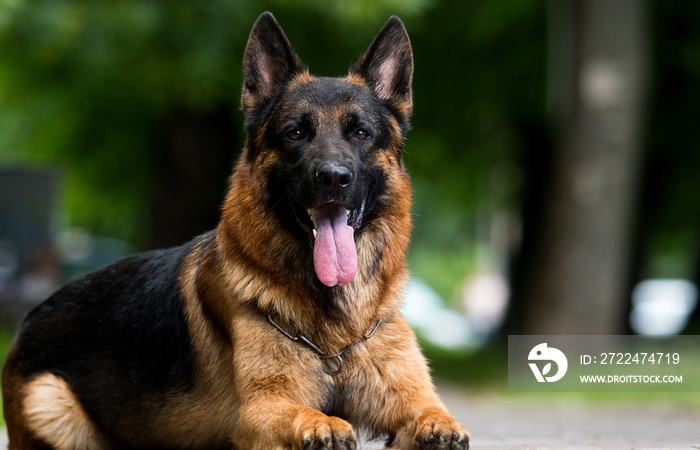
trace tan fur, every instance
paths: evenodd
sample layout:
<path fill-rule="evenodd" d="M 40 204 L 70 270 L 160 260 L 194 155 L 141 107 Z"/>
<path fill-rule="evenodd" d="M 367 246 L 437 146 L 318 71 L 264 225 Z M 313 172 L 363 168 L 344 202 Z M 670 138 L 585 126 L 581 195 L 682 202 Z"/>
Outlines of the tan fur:
<path fill-rule="evenodd" d="M 208 362 L 202 368 L 208 379 L 228 378 L 228 367 L 219 355 L 211 354 L 212 336 L 217 333 L 235 349 L 232 354 L 234 381 L 240 405 L 234 440 L 241 448 L 259 449 L 288 448 L 314 429 L 354 439 L 354 432 L 347 421 L 320 413 L 332 391 L 343 392 L 347 399 L 341 408 L 344 417 L 355 425 L 396 436 L 393 448 L 412 448 L 416 430 L 426 428 L 425 420 L 456 423 L 446 412 L 434 389 L 426 362 L 417 345 L 412 330 L 398 312 L 401 294 L 408 276 L 404 255 L 409 243 L 411 192 L 410 184 L 392 149 L 378 153 L 376 164 L 386 173 L 392 205 L 383 220 L 369 223 L 357 243 L 359 271 L 353 284 L 336 288 L 347 301 L 342 302 L 345 320 L 327 321 L 312 301 L 303 281 L 283 269 L 283 257 L 295 258 L 298 243 L 280 225 L 276 216 L 266 208 L 266 161 L 275 154 L 263 150 L 254 168 L 242 157 L 236 168 L 216 237 L 205 248 L 193 253 L 187 274 L 182 277 L 190 326 L 196 330 L 195 346 Z M 352 347 L 345 356 L 345 369 L 337 376 L 324 374 L 321 359 L 309 349 L 285 338 L 269 324 L 260 310 L 275 312 L 283 323 L 294 327 L 330 353 L 335 353 L 355 342 L 378 318 L 383 321 L 375 336 Z M 425 410 L 438 412 L 417 422 L 416 418 Z M 458 423 L 455 430 L 467 433 Z"/>
<path fill-rule="evenodd" d="M 294 79 L 290 80 L 287 86 L 288 89 L 293 89 L 305 84 L 309 83 L 312 79 L 312 78 L 308 70 L 306 70 L 294 76 Z"/>
<path fill-rule="evenodd" d="M 347 77 L 347 81 L 350 83 L 360 87 L 364 87 L 368 86 L 366 81 L 363 77 L 353 73 L 350 73 Z"/>
<path fill-rule="evenodd" d="M 52 374 L 41 374 L 25 386 L 25 394 L 22 404 L 27 427 L 41 439 L 59 450 L 89 450 L 106 448 L 106 444 L 97 431 L 69 386 L 63 379 Z"/>
<path fill-rule="evenodd" d="M 333 429 L 348 439 L 354 433 L 345 420 L 320 414 L 331 391 L 343 392 L 347 399 L 341 408 L 344 417 L 355 425 L 396 436 L 395 448 L 412 448 L 417 426 L 425 429 L 424 419 L 418 425 L 415 419 L 425 410 L 440 411 L 445 422 L 456 423 L 446 412 L 434 389 L 426 362 L 417 345 L 413 332 L 398 311 L 401 294 L 408 276 L 404 255 L 409 243 L 411 192 L 409 181 L 392 148 L 378 153 L 376 164 L 387 174 L 388 196 L 393 200 L 383 220 L 369 223 L 357 243 L 359 271 L 353 283 L 335 289 L 348 300 L 339 302 L 344 308 L 344 320 L 328 321 L 310 300 L 303 280 L 291 278 L 282 268 L 281 257 L 298 255 L 297 241 L 287 236 L 274 214 L 266 208 L 264 164 L 251 167 L 243 157 L 235 170 L 215 244 L 211 244 L 206 261 L 216 259 L 221 272 L 215 288 L 220 293 L 199 300 L 211 303 L 210 310 L 227 310 L 228 336 L 234 344 L 233 360 L 241 407 L 235 442 L 243 448 L 283 448 L 322 424 L 323 430 Z M 285 338 L 269 324 L 259 309 L 278 313 L 283 323 L 291 324 L 331 354 L 355 342 L 379 318 L 383 322 L 375 336 L 352 347 L 346 355 L 345 369 L 337 376 L 324 374 L 320 359 L 309 349 Z M 229 298 L 240 301 L 233 315 Z M 260 161 L 270 157 L 263 148 Z M 455 430 L 467 433 L 460 424 Z M 398 133 L 398 124 L 391 124 Z"/>

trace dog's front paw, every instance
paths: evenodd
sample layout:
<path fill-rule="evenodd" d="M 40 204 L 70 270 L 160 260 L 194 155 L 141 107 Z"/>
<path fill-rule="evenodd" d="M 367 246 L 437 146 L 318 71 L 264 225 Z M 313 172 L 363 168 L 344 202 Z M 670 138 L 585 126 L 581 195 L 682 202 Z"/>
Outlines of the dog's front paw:
<path fill-rule="evenodd" d="M 422 413 L 416 420 L 416 432 L 414 436 L 414 441 L 420 450 L 450 450 L 454 449 L 465 450 L 469 449 L 469 434 L 465 427 L 444 411 L 437 408 L 430 408 Z"/>
<path fill-rule="evenodd" d="M 336 417 L 330 417 L 318 412 L 304 418 L 297 430 L 297 436 L 303 450 L 356 450 L 356 438 L 352 426 L 347 422 Z"/>

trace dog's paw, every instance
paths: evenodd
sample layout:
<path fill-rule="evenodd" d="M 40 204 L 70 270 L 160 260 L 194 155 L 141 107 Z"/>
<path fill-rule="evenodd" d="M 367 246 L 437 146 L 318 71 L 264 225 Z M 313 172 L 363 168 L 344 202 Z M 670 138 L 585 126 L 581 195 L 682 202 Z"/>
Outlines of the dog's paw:
<path fill-rule="evenodd" d="M 420 415 L 416 421 L 416 432 L 414 436 L 414 441 L 419 449 L 424 450 L 453 450 L 451 449 L 465 450 L 469 449 L 469 434 L 465 427 L 444 411 L 436 408 L 431 408 Z"/>
<path fill-rule="evenodd" d="M 301 450 L 356 450 L 356 438 L 352 426 L 347 422 L 336 417 L 328 417 L 320 412 L 312 417 L 306 419 L 298 429 L 297 434 L 301 443 Z"/>

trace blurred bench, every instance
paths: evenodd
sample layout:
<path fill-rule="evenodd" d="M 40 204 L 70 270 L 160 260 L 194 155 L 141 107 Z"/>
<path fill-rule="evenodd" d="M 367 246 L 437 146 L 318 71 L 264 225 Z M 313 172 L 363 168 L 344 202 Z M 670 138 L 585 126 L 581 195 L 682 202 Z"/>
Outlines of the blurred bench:
<path fill-rule="evenodd" d="M 57 171 L 17 168 L 0 168 L 0 324 L 18 323 L 30 309 L 48 296 L 58 287 L 61 280 L 61 262 L 55 247 L 59 216 L 59 189 L 61 177 Z"/>

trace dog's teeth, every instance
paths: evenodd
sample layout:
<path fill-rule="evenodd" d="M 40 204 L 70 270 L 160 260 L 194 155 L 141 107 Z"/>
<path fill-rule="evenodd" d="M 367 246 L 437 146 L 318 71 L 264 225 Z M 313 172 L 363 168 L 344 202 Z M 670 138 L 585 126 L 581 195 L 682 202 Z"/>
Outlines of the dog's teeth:
<path fill-rule="evenodd" d="M 310 218 L 312 215 L 311 209 L 307 209 L 306 211 Z"/>
<path fill-rule="evenodd" d="M 316 229 L 313 229 L 313 235 L 315 239 L 317 237 L 317 233 Z"/>
<path fill-rule="evenodd" d="M 350 211 L 348 211 L 350 210 L 346 211 L 346 217 L 349 217 L 350 215 Z"/>

